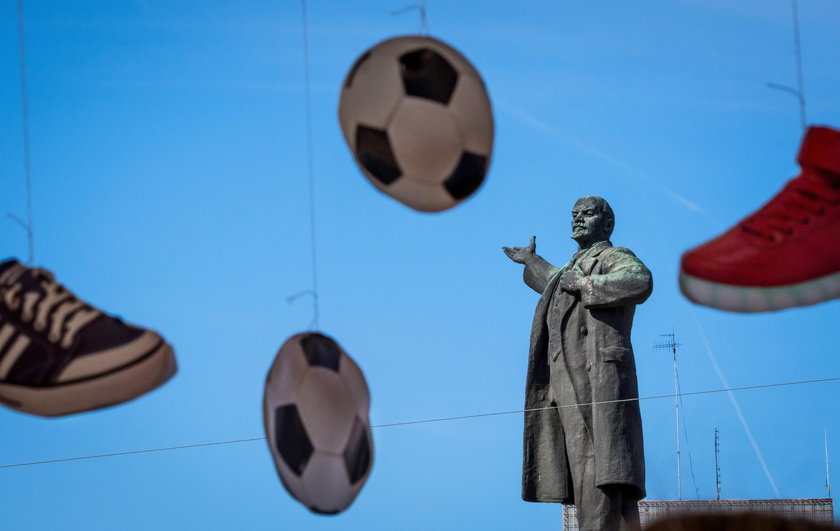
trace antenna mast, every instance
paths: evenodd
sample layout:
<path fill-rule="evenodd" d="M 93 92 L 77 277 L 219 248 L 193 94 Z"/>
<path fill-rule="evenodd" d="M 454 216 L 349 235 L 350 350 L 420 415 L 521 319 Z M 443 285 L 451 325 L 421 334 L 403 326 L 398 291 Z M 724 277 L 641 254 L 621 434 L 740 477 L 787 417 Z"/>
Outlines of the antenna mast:
<path fill-rule="evenodd" d="M 829 466 L 828 450 L 827 437 L 827 431 L 824 427 L 824 438 L 825 450 L 826 472 L 826 480 L 827 498 L 831 499 L 830 471 Z"/>
<path fill-rule="evenodd" d="M 721 485 L 720 477 L 719 454 L 719 431 L 717 427 L 715 427 L 714 434 L 714 441 L 715 463 L 715 471 L 716 493 L 716 499 L 720 501 Z"/>
<path fill-rule="evenodd" d="M 675 391 L 675 416 L 676 422 L 675 426 L 676 442 L 677 466 L 677 480 L 678 500 L 681 500 L 681 458 L 679 424 L 679 401 L 680 395 L 678 382 L 677 363 L 677 347 L 682 345 L 676 341 L 674 332 L 668 334 L 661 334 L 662 337 L 670 338 L 667 342 L 662 342 L 655 344 L 654 348 L 661 350 L 668 350 L 672 352 L 673 356 L 674 387 Z"/>

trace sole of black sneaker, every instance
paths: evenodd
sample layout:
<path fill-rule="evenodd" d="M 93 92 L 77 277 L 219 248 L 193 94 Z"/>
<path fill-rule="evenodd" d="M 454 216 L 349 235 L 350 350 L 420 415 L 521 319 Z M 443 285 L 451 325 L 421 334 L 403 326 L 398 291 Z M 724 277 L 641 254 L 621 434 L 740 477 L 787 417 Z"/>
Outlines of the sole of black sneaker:
<path fill-rule="evenodd" d="M 690 300 L 695 303 L 731 312 L 748 313 L 770 312 L 795 307 L 814 305 L 829 300 L 840 298 L 840 272 L 802 283 L 783 286 L 764 287 L 752 286 L 737 286 L 713 282 L 689 275 L 681 271 L 679 277 L 681 291 Z"/>
<path fill-rule="evenodd" d="M 60 416 L 99 409 L 123 403 L 138 397 L 158 387 L 170 379 L 177 372 L 177 365 L 172 347 L 162 340 L 159 345 L 149 353 L 114 371 L 104 375 L 73 382 L 45 387 L 33 387 L 0 383 L 0 402 L 9 407 L 30 414 L 48 417 Z"/>

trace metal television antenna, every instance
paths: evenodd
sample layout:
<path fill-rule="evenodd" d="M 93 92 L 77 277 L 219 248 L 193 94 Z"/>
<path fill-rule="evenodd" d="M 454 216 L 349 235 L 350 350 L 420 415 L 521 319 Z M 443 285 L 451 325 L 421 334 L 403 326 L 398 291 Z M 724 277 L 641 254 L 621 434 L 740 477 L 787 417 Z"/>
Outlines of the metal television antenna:
<path fill-rule="evenodd" d="M 678 381 L 677 362 L 676 353 L 677 355 L 677 347 L 682 344 L 676 341 L 674 332 L 660 335 L 669 339 L 666 341 L 654 344 L 654 348 L 658 350 L 667 350 L 672 352 L 673 356 L 674 390 L 675 388 L 675 414 L 676 422 L 675 426 L 676 440 L 677 466 L 677 476 L 678 500 L 681 500 L 681 458 L 679 425 L 679 402 L 680 394 Z"/>

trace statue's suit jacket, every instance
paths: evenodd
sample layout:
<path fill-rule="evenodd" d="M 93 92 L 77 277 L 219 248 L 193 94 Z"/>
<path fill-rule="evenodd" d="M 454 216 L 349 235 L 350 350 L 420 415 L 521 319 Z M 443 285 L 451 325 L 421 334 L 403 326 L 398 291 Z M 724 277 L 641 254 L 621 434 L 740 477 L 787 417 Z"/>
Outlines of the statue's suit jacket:
<path fill-rule="evenodd" d="M 547 409 L 551 404 L 548 352 L 549 336 L 548 332 L 549 306 L 562 273 L 571 267 L 579 268 L 584 276 L 579 297 L 562 291 L 562 315 L 552 316 L 563 321 L 563 348 L 552 354 L 556 359 L 564 355 L 563 349 L 581 348 L 586 356 L 586 374 L 574 374 L 575 378 L 589 378 L 593 402 L 610 402 L 594 405 L 585 412 L 591 419 L 597 486 L 619 484 L 628 486 L 632 496 L 639 500 L 645 496 L 642 427 L 638 400 L 611 402 L 610 401 L 638 398 L 635 364 L 630 338 L 635 306 L 645 301 L 652 292 L 652 277 L 650 272 L 629 249 L 612 246 L 609 241 L 602 241 L 589 248 L 575 262 L 558 269 L 538 256 L 527 264 L 524 272 L 525 282 L 542 295 L 537 305 L 531 332 L 526 388 L 522 496 L 525 501 L 575 503 L 562 423 L 556 409 Z M 588 402 L 590 397 L 578 397 L 577 403 Z"/>

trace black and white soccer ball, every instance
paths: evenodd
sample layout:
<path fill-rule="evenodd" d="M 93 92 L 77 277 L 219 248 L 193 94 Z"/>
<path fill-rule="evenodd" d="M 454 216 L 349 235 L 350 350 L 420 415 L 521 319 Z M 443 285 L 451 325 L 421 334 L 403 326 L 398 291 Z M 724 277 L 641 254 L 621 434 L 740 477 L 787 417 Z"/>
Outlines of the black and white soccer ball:
<path fill-rule="evenodd" d="M 372 436 L 368 417 L 370 400 L 367 384 L 360 368 L 333 339 L 319 333 L 303 333 L 291 337 L 282 345 L 267 376 L 263 402 L 264 424 L 267 441 L 281 481 L 291 495 L 315 513 L 336 514 L 346 509 L 356 497 L 370 474 L 373 458 Z"/>
<path fill-rule="evenodd" d="M 340 98 L 339 118 L 345 139 L 363 173 L 379 190 L 418 211 L 437 212 L 453 207 L 474 193 L 482 185 L 489 166 L 493 145 L 494 127 L 491 103 L 480 74 L 464 56 L 448 45 L 436 39 L 422 36 L 406 36 L 386 40 L 374 46 L 359 57 L 345 79 Z"/>

